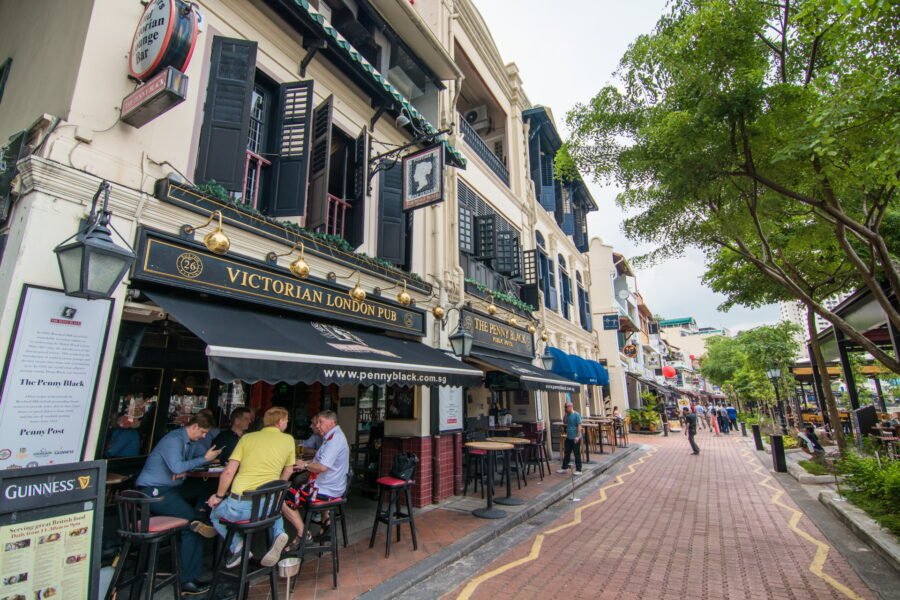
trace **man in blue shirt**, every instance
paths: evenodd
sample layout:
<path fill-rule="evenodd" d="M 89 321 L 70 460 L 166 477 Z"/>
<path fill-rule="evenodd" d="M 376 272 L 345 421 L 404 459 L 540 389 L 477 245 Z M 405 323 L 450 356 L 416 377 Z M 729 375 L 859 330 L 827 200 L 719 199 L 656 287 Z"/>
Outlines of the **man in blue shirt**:
<path fill-rule="evenodd" d="M 197 528 L 193 522 L 203 517 L 195 506 L 203 496 L 203 486 L 183 487 L 185 474 L 192 469 L 203 465 L 217 458 L 221 450 L 211 447 L 203 456 L 191 458 L 191 442 L 201 440 L 213 426 L 213 422 L 207 415 L 197 413 L 185 427 L 172 431 L 162 438 L 149 456 L 136 482 L 136 489 L 152 497 L 163 497 L 162 501 L 149 505 L 153 514 L 183 518 L 192 521 L 192 529 Z M 202 546 L 200 538 L 193 530 L 186 529 L 182 532 L 180 545 L 182 590 L 186 595 L 207 593 L 208 587 L 198 582 L 202 572 Z"/>
<path fill-rule="evenodd" d="M 556 472 L 563 473 L 569 471 L 570 457 L 573 451 L 575 456 L 575 468 L 574 475 L 582 475 L 581 448 L 580 443 L 582 439 L 582 418 L 580 414 L 574 410 L 574 406 L 571 401 L 567 401 L 565 405 L 566 414 L 563 419 L 566 429 L 566 436 L 564 450 L 564 458 L 562 464 L 562 468 Z"/>
<path fill-rule="evenodd" d="M 735 407 L 731 403 L 730 402 L 726 408 L 726 412 L 729 420 L 730 428 L 736 430 L 737 430 L 737 411 Z"/>

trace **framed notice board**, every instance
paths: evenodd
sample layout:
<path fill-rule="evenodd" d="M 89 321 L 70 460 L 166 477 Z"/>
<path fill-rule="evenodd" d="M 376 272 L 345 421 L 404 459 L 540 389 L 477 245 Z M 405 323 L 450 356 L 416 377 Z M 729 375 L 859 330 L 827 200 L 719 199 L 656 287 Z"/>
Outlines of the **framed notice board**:
<path fill-rule="evenodd" d="M 101 552 L 103 501 L 105 491 L 106 461 L 84 462 L 0 471 L 0 583 L 4 597 L 97 599 Z"/>

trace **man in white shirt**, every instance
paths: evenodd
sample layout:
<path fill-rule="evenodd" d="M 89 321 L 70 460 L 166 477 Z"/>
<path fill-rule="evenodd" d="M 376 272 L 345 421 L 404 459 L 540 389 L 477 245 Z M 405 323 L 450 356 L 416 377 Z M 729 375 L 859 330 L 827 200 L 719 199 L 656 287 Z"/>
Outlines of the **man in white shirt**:
<path fill-rule="evenodd" d="M 708 429 L 707 412 L 706 408 L 701 404 L 697 403 L 694 408 L 694 411 L 698 418 L 698 422 L 701 424 L 704 429 Z"/>
<path fill-rule="evenodd" d="M 325 410 L 318 414 L 318 430 L 322 437 L 322 443 L 311 462 L 299 460 L 295 463 L 295 470 L 307 470 L 311 474 L 303 492 L 291 499 L 295 509 L 286 505 L 283 511 L 284 515 L 299 533 L 294 543 L 298 543 L 303 534 L 303 524 L 298 510 L 303 503 L 318 500 L 329 500 L 343 497 L 346 491 L 349 468 L 349 446 L 346 438 L 340 427 L 336 423 L 336 412 Z"/>

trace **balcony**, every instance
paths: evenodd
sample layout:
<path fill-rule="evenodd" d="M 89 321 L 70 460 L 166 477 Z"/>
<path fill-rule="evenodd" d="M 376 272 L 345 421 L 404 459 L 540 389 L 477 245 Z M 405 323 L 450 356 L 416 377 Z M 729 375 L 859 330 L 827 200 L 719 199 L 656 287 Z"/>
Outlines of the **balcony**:
<path fill-rule="evenodd" d="M 326 198 L 328 202 L 327 209 L 327 216 L 325 226 L 325 233 L 341 237 L 344 237 L 347 210 L 350 208 L 350 203 L 329 193 Z"/>
<path fill-rule="evenodd" d="M 508 169 L 500 159 L 489 149 L 487 144 L 469 124 L 461 113 L 458 118 L 460 126 L 460 131 L 464 140 L 495 175 L 499 177 L 507 187 L 511 184 Z"/>

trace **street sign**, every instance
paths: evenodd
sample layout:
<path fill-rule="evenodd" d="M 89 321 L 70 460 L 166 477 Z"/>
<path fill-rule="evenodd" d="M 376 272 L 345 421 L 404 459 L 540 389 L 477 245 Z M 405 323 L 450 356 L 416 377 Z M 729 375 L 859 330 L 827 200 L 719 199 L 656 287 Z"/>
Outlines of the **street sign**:
<path fill-rule="evenodd" d="M 610 315 L 603 315 L 603 330 L 619 330 L 619 318 L 618 314 L 612 314 Z"/>

